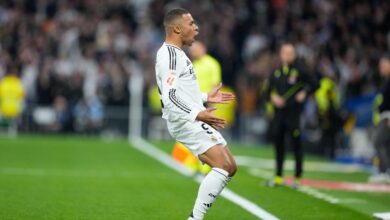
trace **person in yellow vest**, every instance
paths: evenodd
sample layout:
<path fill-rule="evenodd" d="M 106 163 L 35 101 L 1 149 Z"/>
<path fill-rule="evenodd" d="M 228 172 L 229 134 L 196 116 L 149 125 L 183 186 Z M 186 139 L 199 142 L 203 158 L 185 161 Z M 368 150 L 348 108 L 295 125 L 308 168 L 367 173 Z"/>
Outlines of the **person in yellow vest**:
<path fill-rule="evenodd" d="M 25 94 L 24 95 L 24 90 L 21 81 L 17 75 L 15 70 L 12 70 L 3 77 L 0 82 L 0 117 L 8 128 L 8 132 L 11 137 L 16 136 L 17 132 L 17 120 L 22 110 L 22 106 Z"/>
<path fill-rule="evenodd" d="M 322 145 L 325 155 L 331 159 L 335 158 L 337 143 L 336 139 L 337 135 L 341 130 L 343 125 L 343 120 L 339 112 L 340 106 L 340 102 L 339 97 L 336 86 L 334 82 L 331 78 L 327 77 L 323 77 L 320 81 L 320 86 L 315 93 L 315 97 L 318 109 L 320 124 L 322 131 L 321 145 Z"/>
<path fill-rule="evenodd" d="M 222 72 L 220 63 L 213 57 L 207 53 L 207 47 L 203 43 L 199 41 L 195 41 L 189 49 L 190 56 L 193 62 L 194 70 L 197 76 L 198 83 L 200 88 L 200 91 L 205 93 L 209 92 L 216 86 L 220 85 L 222 80 Z M 226 119 L 227 124 L 225 125 L 230 126 L 234 123 L 234 119 L 236 103 L 235 101 L 224 104 L 214 104 L 217 109 L 214 113 L 215 116 Z M 233 89 L 225 86 L 220 91 L 234 93 Z"/>
<path fill-rule="evenodd" d="M 218 61 L 207 53 L 207 47 L 202 43 L 196 40 L 189 49 L 189 52 L 192 59 L 194 68 L 197 78 L 201 92 L 208 92 L 212 90 L 214 86 L 217 86 L 221 81 L 222 74 L 221 71 L 221 67 Z"/>
<path fill-rule="evenodd" d="M 23 86 L 21 81 L 15 72 L 10 72 L 3 77 L 0 82 L 0 110 L 2 117 L 6 118 L 11 119 L 17 118 L 20 114 L 22 109 L 22 105 L 24 98 L 24 91 Z"/>

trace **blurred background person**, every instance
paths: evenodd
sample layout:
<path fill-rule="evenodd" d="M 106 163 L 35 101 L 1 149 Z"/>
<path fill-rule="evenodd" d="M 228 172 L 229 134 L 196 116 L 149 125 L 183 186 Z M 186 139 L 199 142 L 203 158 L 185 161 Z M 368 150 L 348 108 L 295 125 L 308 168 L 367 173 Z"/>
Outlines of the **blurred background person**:
<path fill-rule="evenodd" d="M 72 117 L 71 113 L 69 109 L 70 108 L 69 104 L 67 100 L 64 96 L 60 96 L 55 97 L 53 104 L 53 108 L 55 117 L 54 120 L 50 126 L 49 129 L 54 132 L 70 132 L 73 126 L 72 121 Z"/>
<path fill-rule="evenodd" d="M 197 75 L 197 78 L 201 92 L 208 92 L 212 90 L 214 86 L 220 85 L 222 76 L 221 67 L 218 61 L 213 57 L 207 53 L 207 48 L 203 43 L 199 41 L 195 41 L 189 49 L 189 53 L 191 58 L 193 62 L 194 69 Z"/>
<path fill-rule="evenodd" d="M 266 96 L 271 102 L 274 108 L 274 114 L 271 123 L 271 133 L 275 149 L 276 161 L 276 169 L 274 179 L 266 183 L 270 186 L 275 186 L 283 184 L 283 165 L 285 157 L 286 147 L 286 135 L 293 150 L 295 158 L 295 183 L 298 184 L 302 176 L 303 168 L 303 150 L 301 144 L 300 116 L 302 111 L 302 105 L 308 95 L 312 94 L 317 88 L 317 84 L 313 76 L 306 72 L 303 67 L 296 62 L 296 54 L 294 46 L 290 43 L 283 43 L 280 49 L 280 58 L 281 64 L 270 76 Z"/>
<path fill-rule="evenodd" d="M 337 138 L 341 130 L 343 125 L 343 121 L 341 117 L 340 110 L 340 99 L 335 82 L 329 77 L 324 76 L 320 80 L 319 87 L 315 93 L 315 97 L 319 119 L 319 124 L 322 131 L 320 142 L 322 150 L 321 152 L 326 156 L 331 159 L 336 159 L 337 142 Z"/>
<path fill-rule="evenodd" d="M 197 78 L 200 89 L 200 91 L 206 93 L 211 91 L 215 86 L 219 86 L 222 82 L 222 71 L 220 63 L 212 56 L 207 53 L 207 48 L 205 44 L 199 41 L 195 41 L 189 49 L 189 53 L 193 63 L 195 73 L 197 74 Z M 227 127 L 231 127 L 233 125 L 235 117 L 235 110 L 236 102 L 232 101 L 227 104 L 214 104 L 217 109 L 214 113 L 217 117 L 224 118 L 226 122 Z M 221 91 L 234 93 L 234 90 L 230 87 L 222 85 Z"/>
<path fill-rule="evenodd" d="M 378 112 L 380 117 L 376 127 L 376 130 L 374 136 L 374 144 L 379 161 L 379 173 L 370 177 L 369 182 L 385 182 L 390 183 L 390 54 L 386 54 L 380 59 L 379 64 L 379 70 L 381 74 L 385 79 L 383 88 L 379 96 L 380 101 L 379 102 Z"/>
<path fill-rule="evenodd" d="M 21 80 L 18 75 L 19 73 L 17 66 L 13 64 L 9 66 L 9 67 L 5 76 L 1 79 L 0 84 L 0 120 L 2 120 L 5 126 L 8 127 L 8 134 L 12 137 L 16 136 L 17 132 L 17 128 L 18 118 L 22 111 L 22 107 L 25 95 L 24 88 Z"/>
<path fill-rule="evenodd" d="M 101 129 L 103 125 L 104 119 L 104 107 L 100 100 L 96 97 L 90 97 L 87 99 L 82 99 L 78 101 L 73 110 L 74 120 L 73 126 L 76 131 L 81 132 L 85 132 L 93 134 L 97 134 Z"/>

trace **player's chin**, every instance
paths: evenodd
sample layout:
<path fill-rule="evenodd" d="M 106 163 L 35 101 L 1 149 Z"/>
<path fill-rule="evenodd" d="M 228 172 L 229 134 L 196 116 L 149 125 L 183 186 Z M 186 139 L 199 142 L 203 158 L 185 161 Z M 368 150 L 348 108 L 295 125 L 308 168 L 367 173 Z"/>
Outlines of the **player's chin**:
<path fill-rule="evenodd" d="M 196 41 L 194 37 L 193 39 L 190 40 L 185 43 L 187 46 L 192 46 L 192 44 Z"/>

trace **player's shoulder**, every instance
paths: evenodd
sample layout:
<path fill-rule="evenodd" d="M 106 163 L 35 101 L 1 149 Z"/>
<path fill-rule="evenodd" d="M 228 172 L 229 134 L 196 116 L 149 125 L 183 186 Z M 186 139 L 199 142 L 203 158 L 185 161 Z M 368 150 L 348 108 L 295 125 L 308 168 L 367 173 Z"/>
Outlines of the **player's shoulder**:
<path fill-rule="evenodd" d="M 165 44 L 161 44 L 163 45 L 157 50 L 157 54 L 156 55 L 157 59 L 164 57 L 168 55 L 168 52 L 166 47 Z"/>
<path fill-rule="evenodd" d="M 160 48 L 159 47 L 158 54 L 159 52 L 162 53 L 166 53 L 164 52 L 169 53 L 167 52 L 172 51 L 176 53 L 182 53 L 183 51 L 182 49 L 176 46 L 171 44 L 163 43 Z"/>
<path fill-rule="evenodd" d="M 170 69 L 174 70 L 182 67 L 182 63 L 186 56 L 182 49 L 173 45 L 168 44 L 164 43 L 159 50 L 157 56 L 166 61 L 170 63 L 169 64 Z"/>
<path fill-rule="evenodd" d="M 165 44 L 167 43 L 163 44 L 170 50 L 171 50 L 176 53 L 182 53 L 183 52 L 182 49 L 176 46 L 171 44 Z"/>
<path fill-rule="evenodd" d="M 159 49 L 157 52 L 157 57 L 161 57 L 161 56 L 165 57 L 169 57 L 172 59 L 181 59 L 182 56 L 184 52 L 179 48 L 173 45 L 168 45 L 170 44 L 163 43 L 163 44 Z"/>

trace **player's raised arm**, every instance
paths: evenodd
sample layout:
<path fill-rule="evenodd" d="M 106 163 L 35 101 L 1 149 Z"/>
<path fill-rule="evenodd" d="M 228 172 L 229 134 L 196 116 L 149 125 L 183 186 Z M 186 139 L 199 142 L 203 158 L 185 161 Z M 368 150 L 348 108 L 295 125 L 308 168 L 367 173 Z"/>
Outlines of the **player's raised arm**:
<path fill-rule="evenodd" d="M 233 93 L 227 92 L 223 92 L 219 90 L 222 88 L 222 83 L 220 83 L 220 84 L 214 87 L 212 91 L 207 94 L 207 102 L 214 103 L 218 103 L 225 104 L 229 103 L 229 101 L 235 100 L 235 97 Z"/>

